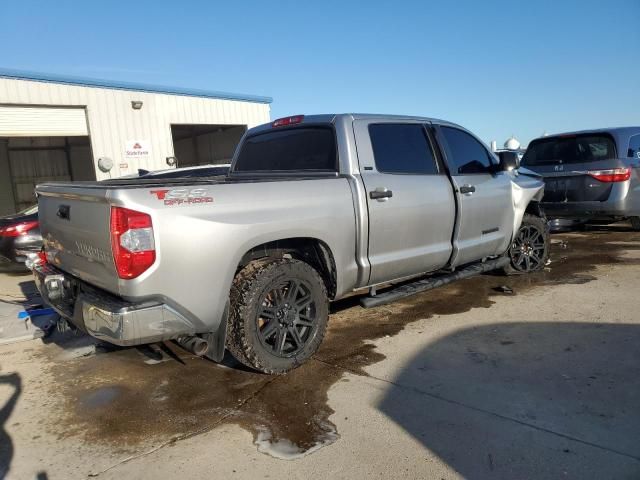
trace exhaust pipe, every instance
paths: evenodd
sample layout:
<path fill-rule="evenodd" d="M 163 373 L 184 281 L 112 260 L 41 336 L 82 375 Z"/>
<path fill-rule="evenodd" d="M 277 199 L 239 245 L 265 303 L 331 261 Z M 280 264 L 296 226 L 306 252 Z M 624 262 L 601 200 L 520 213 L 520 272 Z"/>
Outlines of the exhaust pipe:
<path fill-rule="evenodd" d="M 196 336 L 183 336 L 185 337 L 180 337 L 175 340 L 181 347 L 199 357 L 204 355 L 208 351 L 209 345 L 207 341 L 200 337 Z"/>

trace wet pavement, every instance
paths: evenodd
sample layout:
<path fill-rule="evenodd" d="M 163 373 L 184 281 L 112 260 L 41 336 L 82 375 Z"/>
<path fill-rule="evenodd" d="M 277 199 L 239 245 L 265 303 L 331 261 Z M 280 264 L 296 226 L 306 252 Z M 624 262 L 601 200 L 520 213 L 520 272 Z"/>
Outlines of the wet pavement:
<path fill-rule="evenodd" d="M 328 404 L 327 390 L 347 373 L 366 376 L 365 368 L 386 358 L 372 344 L 373 340 L 394 335 L 416 320 L 462 313 L 474 308 L 490 308 L 497 296 L 516 296 L 542 286 L 587 283 L 595 279 L 595 268 L 604 265 L 638 266 L 640 259 L 627 257 L 626 253 L 640 250 L 640 234 L 621 228 L 609 228 L 598 231 L 554 236 L 550 265 L 543 272 L 524 276 L 483 275 L 415 296 L 387 306 L 365 310 L 359 306 L 357 298 L 348 298 L 333 305 L 328 332 L 319 352 L 307 364 L 283 376 L 267 376 L 247 370 L 229 357 L 220 365 L 194 357 L 170 342 L 158 348 L 122 349 L 99 346 L 62 358 L 57 350 L 45 350 L 41 360 L 53 377 L 54 389 L 49 393 L 60 400 L 62 407 L 55 420 L 44 426 L 61 441 L 68 438 L 81 438 L 85 444 L 104 445 L 117 452 L 134 453 L 141 444 L 152 448 L 206 432 L 224 424 L 237 424 L 251 432 L 260 450 L 279 458 L 294 458 L 336 441 L 341 435 L 329 418 L 334 411 Z M 66 334 L 50 340 L 69 350 L 77 349 L 79 340 Z M 507 335 L 500 343 L 501 348 L 510 346 Z"/>
<path fill-rule="evenodd" d="M 28 308 L 37 308 L 41 306 L 41 300 L 31 276 L 30 272 L 12 268 L 9 272 L 0 268 L 0 345 L 31 340 L 42 337 L 45 333 L 41 327 L 48 324 L 54 319 L 54 315 L 43 318 L 39 318 L 34 321 L 18 319 L 18 313 Z"/>

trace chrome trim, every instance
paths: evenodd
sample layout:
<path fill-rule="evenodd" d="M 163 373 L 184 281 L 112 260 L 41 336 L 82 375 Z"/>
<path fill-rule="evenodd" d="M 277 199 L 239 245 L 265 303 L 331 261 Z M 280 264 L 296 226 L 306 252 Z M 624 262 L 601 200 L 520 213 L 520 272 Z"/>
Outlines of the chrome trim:
<path fill-rule="evenodd" d="M 172 339 L 183 335 L 196 333 L 191 323 L 170 307 L 164 304 L 138 309 L 129 309 L 122 311 L 111 311 L 86 301 L 82 301 L 82 315 L 87 333 L 95 337 L 117 345 L 126 346 L 150 343 Z"/>
<path fill-rule="evenodd" d="M 48 264 L 37 262 L 32 266 L 36 285 L 44 301 L 63 317 L 93 337 L 121 346 L 138 345 L 174 339 L 178 337 L 198 333 L 194 324 L 167 304 L 150 301 L 135 303 L 128 302 L 114 295 L 88 287 L 80 281 L 57 269 Z M 81 286 L 81 290 L 73 298 L 55 299 L 49 297 L 45 282 L 47 276 L 60 276 Z"/>

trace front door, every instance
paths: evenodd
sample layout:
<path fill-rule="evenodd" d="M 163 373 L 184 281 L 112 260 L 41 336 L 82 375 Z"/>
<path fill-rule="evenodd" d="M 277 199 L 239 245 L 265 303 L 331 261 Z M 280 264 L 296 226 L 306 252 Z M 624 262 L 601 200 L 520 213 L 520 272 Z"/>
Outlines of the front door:
<path fill-rule="evenodd" d="M 454 255 L 452 261 L 453 266 L 463 265 L 490 256 L 501 254 L 508 248 L 511 240 L 515 214 L 512 197 L 512 183 L 507 173 L 496 171 L 494 158 L 480 141 L 464 130 L 450 126 L 442 126 L 437 129 L 438 139 L 444 146 L 451 175 L 455 186 L 458 202 L 459 216 L 457 230 L 454 237 Z"/>
<path fill-rule="evenodd" d="M 370 285 L 377 284 L 425 272 L 436 270 L 445 266 L 452 253 L 451 241 L 455 219 L 455 203 L 452 186 L 447 176 L 438 165 L 427 130 L 422 123 L 403 121 L 382 123 L 369 119 L 355 121 L 355 131 L 360 169 L 367 195 L 369 222 L 369 245 L 368 256 L 371 266 Z"/>

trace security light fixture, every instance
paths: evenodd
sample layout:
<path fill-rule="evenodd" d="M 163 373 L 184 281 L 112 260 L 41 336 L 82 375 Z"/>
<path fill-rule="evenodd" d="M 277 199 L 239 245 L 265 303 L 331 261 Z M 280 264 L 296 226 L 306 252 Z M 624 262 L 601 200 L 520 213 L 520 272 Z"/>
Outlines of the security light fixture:
<path fill-rule="evenodd" d="M 113 161 L 111 158 L 107 157 L 100 157 L 98 160 L 98 166 L 101 171 L 105 173 L 109 172 L 113 167 Z"/>
<path fill-rule="evenodd" d="M 173 156 L 168 156 L 170 157 L 166 157 L 166 161 L 167 165 L 171 167 L 176 166 L 178 162 L 177 158 Z"/>
<path fill-rule="evenodd" d="M 143 102 L 141 101 L 133 101 L 132 100 L 131 105 L 134 110 L 139 110 L 142 108 L 143 104 Z"/>

